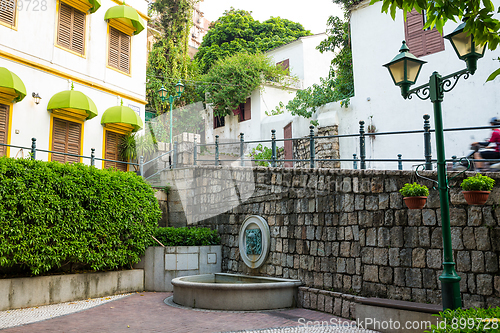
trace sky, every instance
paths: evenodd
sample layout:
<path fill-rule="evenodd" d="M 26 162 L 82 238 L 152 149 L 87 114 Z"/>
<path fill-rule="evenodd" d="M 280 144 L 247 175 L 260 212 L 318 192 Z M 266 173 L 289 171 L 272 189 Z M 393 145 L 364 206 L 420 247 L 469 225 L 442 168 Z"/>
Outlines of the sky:
<path fill-rule="evenodd" d="M 228 9 L 232 6 L 236 9 L 241 9 L 251 11 L 253 18 L 262 22 L 272 17 L 279 17 L 300 23 L 304 26 L 305 29 L 310 30 L 313 34 L 325 32 L 327 26 L 326 24 L 329 16 L 334 15 L 343 18 L 343 14 L 341 8 L 330 0 L 308 0 L 304 1 L 294 0 L 290 1 L 280 0 L 204 0 L 200 5 L 200 10 L 204 13 L 204 17 L 210 21 L 215 21 Z"/>

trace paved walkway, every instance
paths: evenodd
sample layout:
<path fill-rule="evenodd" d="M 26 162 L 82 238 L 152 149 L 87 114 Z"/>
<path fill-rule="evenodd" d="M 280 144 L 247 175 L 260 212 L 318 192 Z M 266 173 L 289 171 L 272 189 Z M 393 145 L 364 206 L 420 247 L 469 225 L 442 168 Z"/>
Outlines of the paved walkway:
<path fill-rule="evenodd" d="M 58 317 L 20 326 L 2 329 L 1 333 L 34 332 L 90 332 L 94 333 L 109 332 L 158 332 L 181 333 L 247 332 L 270 333 L 287 332 L 292 333 L 333 332 L 373 332 L 368 330 L 346 329 L 352 325 L 350 321 L 320 312 L 303 309 L 296 309 L 276 311 L 248 312 L 229 312 L 193 310 L 169 306 L 164 301 L 172 293 L 165 293 L 143 292 L 124 297 L 108 298 L 102 298 L 100 305 L 74 313 L 65 315 L 60 315 L 66 307 L 79 303 L 72 302 L 53 306 L 59 313 L 54 312 Z M 6 326 L 9 315 L 6 310 L 0 313 L 0 328 Z M 29 317 L 31 311 L 36 312 L 35 308 L 22 310 Z M 21 310 L 13 310 L 12 316 Z"/>

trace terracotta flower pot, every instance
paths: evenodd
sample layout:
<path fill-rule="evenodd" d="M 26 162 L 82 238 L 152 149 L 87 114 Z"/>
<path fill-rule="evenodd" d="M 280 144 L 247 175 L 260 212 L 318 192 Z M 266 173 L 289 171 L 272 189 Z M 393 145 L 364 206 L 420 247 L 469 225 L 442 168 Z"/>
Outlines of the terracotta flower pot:
<path fill-rule="evenodd" d="M 405 203 L 409 209 L 422 209 L 425 205 L 427 197 L 425 196 L 415 196 L 411 197 L 405 197 L 403 198 L 405 202 Z"/>
<path fill-rule="evenodd" d="M 463 194 L 465 199 L 469 205 L 484 205 L 486 202 L 490 193 L 490 191 L 462 191 Z"/>

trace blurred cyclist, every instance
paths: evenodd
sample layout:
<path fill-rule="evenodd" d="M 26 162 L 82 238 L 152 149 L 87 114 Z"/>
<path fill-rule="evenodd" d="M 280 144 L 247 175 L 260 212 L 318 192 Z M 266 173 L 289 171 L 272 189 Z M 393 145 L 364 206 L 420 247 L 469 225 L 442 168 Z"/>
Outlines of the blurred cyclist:
<path fill-rule="evenodd" d="M 479 146 L 488 148 L 489 144 L 495 144 L 491 148 L 495 149 L 489 149 L 481 151 L 477 151 L 474 154 L 474 158 L 477 162 L 476 163 L 477 168 L 482 169 L 484 166 L 484 162 L 478 162 L 482 159 L 500 159 L 500 129 L 494 128 L 491 137 L 489 141 L 481 142 L 476 142 L 471 145 L 474 146 Z M 496 117 L 492 117 L 490 121 L 491 126 L 500 126 L 500 119 Z"/>

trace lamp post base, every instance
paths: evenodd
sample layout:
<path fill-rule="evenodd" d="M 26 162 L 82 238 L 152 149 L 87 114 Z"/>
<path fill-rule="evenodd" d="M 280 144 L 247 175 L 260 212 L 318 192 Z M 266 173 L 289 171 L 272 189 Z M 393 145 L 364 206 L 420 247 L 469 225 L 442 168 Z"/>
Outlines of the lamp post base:
<path fill-rule="evenodd" d="M 461 278 L 458 275 L 455 270 L 455 262 L 444 262 L 443 264 L 444 268 L 443 272 L 439 279 L 441 282 L 442 290 L 442 294 L 443 310 L 450 309 L 454 310 L 462 307 L 460 288 L 460 282 Z"/>

